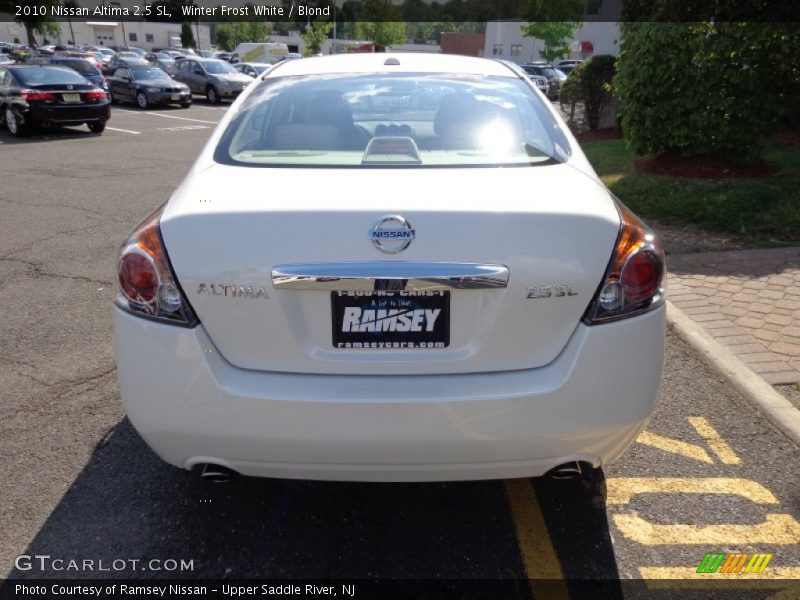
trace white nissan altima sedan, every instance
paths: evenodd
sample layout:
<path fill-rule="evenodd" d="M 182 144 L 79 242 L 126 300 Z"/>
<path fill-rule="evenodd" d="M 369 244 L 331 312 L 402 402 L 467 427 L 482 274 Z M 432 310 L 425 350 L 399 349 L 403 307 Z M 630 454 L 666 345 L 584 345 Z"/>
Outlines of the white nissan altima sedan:
<path fill-rule="evenodd" d="M 228 111 L 183 182 L 165 204 L 143 222 L 120 248 L 114 325 L 120 390 L 129 419 L 154 452 L 170 464 L 189 469 L 202 464 L 247 475 L 290 478 L 374 481 L 459 480 L 535 476 L 576 463 L 599 467 L 618 457 L 645 426 L 653 410 L 661 380 L 665 336 L 664 253 L 652 232 L 602 185 L 571 134 L 541 93 L 518 71 L 498 61 L 444 55 L 362 54 L 285 61 L 254 81 Z"/>

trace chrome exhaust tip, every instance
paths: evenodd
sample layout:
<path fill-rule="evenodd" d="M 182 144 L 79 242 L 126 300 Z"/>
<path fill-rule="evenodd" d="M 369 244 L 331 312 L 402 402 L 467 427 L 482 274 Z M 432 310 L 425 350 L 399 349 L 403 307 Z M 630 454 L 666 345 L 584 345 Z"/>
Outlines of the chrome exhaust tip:
<path fill-rule="evenodd" d="M 226 483 L 238 473 L 224 466 L 208 463 L 203 465 L 200 476 L 203 481 L 214 483 Z"/>
<path fill-rule="evenodd" d="M 581 477 L 583 473 L 582 468 L 580 463 L 575 461 L 559 465 L 548 471 L 546 475 L 552 479 L 559 480 L 567 480 Z"/>

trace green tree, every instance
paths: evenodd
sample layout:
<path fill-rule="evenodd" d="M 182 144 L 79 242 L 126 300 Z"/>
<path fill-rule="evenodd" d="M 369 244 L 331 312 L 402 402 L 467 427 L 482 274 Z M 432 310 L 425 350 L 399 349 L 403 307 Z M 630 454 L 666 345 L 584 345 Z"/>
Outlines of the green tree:
<path fill-rule="evenodd" d="M 333 27 L 333 23 L 321 21 L 315 21 L 315 22 L 307 24 L 304 31 L 301 35 L 304 43 L 304 56 L 312 56 L 321 52 L 322 45 L 327 38 Z"/>
<path fill-rule="evenodd" d="M 540 53 L 543 58 L 549 62 L 568 56 L 570 52 L 570 41 L 573 36 L 576 29 L 580 26 L 580 22 L 551 22 L 539 21 L 528 23 L 520 27 L 524 36 L 538 39 L 544 41 L 544 48 Z"/>
<path fill-rule="evenodd" d="M 35 32 L 44 35 L 57 35 L 60 30 L 60 26 L 54 20 L 51 15 L 51 8 L 60 4 L 60 0 L 0 0 L 0 13 L 16 14 L 17 11 L 15 7 L 19 6 L 35 14 L 33 15 L 18 17 L 14 16 L 14 20 L 22 25 L 26 29 L 27 44 L 32 47 L 36 47 Z M 44 7 L 44 11 L 40 10 Z"/>
<path fill-rule="evenodd" d="M 376 52 L 384 52 L 386 47 L 395 44 L 406 43 L 407 39 L 406 23 L 402 22 L 400 10 L 388 0 L 363 0 L 359 17 L 365 19 L 355 24 L 356 37 L 374 42 Z"/>
<path fill-rule="evenodd" d="M 783 109 L 795 102 L 798 88 L 800 44 L 795 22 L 764 22 L 707 21 L 703 22 L 632 22 L 623 24 L 618 72 L 614 82 L 615 93 L 619 96 L 621 123 L 627 143 L 639 154 L 666 152 L 686 156 L 714 154 L 739 162 L 747 162 L 759 157 L 767 136 L 775 127 Z M 671 48 L 665 55 L 663 48 Z"/>
<path fill-rule="evenodd" d="M 214 34 L 217 45 L 227 51 L 233 51 L 240 43 L 247 42 L 260 42 L 264 41 L 267 35 L 267 24 L 264 22 L 235 22 L 219 23 L 214 26 Z"/>
<path fill-rule="evenodd" d="M 195 48 L 196 44 L 194 36 L 190 22 L 183 22 L 181 26 L 181 31 L 180 36 L 182 47 L 187 48 Z"/>

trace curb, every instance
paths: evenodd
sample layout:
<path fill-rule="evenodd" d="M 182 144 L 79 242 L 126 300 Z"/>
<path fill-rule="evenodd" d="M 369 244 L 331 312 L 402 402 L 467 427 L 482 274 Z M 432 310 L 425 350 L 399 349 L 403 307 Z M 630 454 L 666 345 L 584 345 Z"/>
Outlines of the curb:
<path fill-rule="evenodd" d="M 797 408 L 726 348 L 718 342 L 695 322 L 672 303 L 667 301 L 667 322 L 678 336 L 698 353 L 711 368 L 724 378 L 749 402 L 760 411 L 785 435 L 800 448 L 800 412 Z"/>

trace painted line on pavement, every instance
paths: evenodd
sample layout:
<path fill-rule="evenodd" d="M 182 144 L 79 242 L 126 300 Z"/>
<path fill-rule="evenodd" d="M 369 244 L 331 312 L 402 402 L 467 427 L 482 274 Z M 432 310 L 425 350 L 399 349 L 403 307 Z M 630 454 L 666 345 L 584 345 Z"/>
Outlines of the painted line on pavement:
<path fill-rule="evenodd" d="M 529 479 L 512 479 L 504 481 L 509 506 L 522 559 L 528 580 L 561 580 L 548 587 L 548 597 L 559 598 L 569 598 L 568 590 L 565 583 L 562 569 L 554 548 L 534 489 Z"/>
<path fill-rule="evenodd" d="M 196 122 L 214 125 L 218 125 L 218 121 L 211 121 L 181 117 L 174 116 L 156 112 L 147 111 L 143 111 L 139 112 L 130 110 L 122 109 L 116 109 L 117 111 L 135 115 L 150 115 L 186 121 Z"/>
<path fill-rule="evenodd" d="M 131 134 L 138 135 L 142 132 L 135 131 L 116 128 L 106 126 L 106 130 L 121 132 Z"/>
<path fill-rule="evenodd" d="M 677 335 L 698 353 L 703 360 L 714 370 L 728 381 L 740 394 L 766 416 L 772 424 L 796 445 L 800 447 L 800 411 L 788 400 L 776 391 L 764 380 L 672 303 L 667 301 L 667 321 Z"/>

